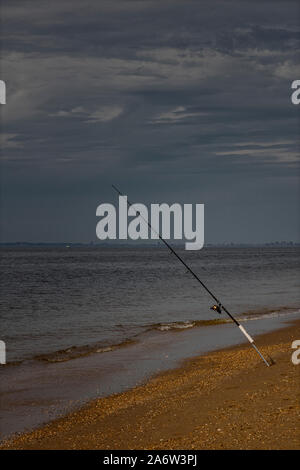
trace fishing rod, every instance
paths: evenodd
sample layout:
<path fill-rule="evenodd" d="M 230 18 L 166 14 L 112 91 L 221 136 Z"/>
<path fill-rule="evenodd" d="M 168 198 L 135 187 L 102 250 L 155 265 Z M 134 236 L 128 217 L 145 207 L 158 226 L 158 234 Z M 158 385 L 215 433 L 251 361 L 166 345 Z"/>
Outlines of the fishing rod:
<path fill-rule="evenodd" d="M 137 215 L 149 226 L 150 230 L 154 232 L 159 238 L 176 257 L 185 267 L 215 301 L 216 303 L 210 308 L 221 315 L 222 309 L 238 327 L 267 366 L 269 367 L 273 364 L 268 362 L 263 355 L 259 350 L 255 344 L 254 339 L 250 336 L 246 330 L 227 309 L 197 275 L 172 247 L 151 225 L 148 220 L 145 219 L 139 211 L 136 211 Z M 112 185 L 112 187 L 121 197 L 125 197 L 116 186 Z M 127 204 L 129 208 L 133 205 L 127 198 Z"/>

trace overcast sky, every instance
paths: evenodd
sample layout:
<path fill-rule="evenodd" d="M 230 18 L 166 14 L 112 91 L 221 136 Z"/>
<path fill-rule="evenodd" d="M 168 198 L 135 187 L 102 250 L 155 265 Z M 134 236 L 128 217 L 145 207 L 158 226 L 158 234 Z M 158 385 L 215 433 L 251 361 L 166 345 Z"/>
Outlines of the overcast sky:
<path fill-rule="evenodd" d="M 290 1 L 144 0 L 89 0 L 17 1 L 11 0 L 3 6 L 1 79 L 7 84 L 7 105 L 1 105 L 2 124 L 1 203 L 1 241 L 95 241 L 96 207 L 103 202 L 118 202 L 109 184 L 114 183 L 135 202 L 205 203 L 205 243 L 226 242 L 261 242 L 279 240 L 299 240 L 299 107 L 291 103 L 291 82 L 300 78 L 299 55 L 299 2 Z"/>

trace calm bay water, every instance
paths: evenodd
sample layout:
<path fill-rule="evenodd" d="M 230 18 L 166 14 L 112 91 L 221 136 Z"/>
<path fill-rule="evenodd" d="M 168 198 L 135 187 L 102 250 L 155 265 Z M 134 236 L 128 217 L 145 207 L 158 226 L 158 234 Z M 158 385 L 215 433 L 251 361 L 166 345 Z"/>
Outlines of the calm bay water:
<path fill-rule="evenodd" d="M 140 340 L 144 332 L 150 329 L 189 328 L 202 321 L 221 318 L 209 310 L 213 302 L 205 291 L 165 248 L 140 246 L 136 248 L 120 247 L 25 247 L 2 248 L 0 285 L 1 295 L 1 339 L 7 343 L 7 362 L 28 360 L 34 358 L 52 361 L 59 361 L 93 352 L 107 351 L 114 345 L 121 344 L 129 340 Z M 281 313 L 300 307 L 299 274 L 300 270 L 299 257 L 300 249 L 295 247 L 263 247 L 235 248 L 207 248 L 191 252 L 179 250 L 182 256 L 229 310 L 238 317 L 251 314 L 265 314 L 273 311 Z"/>
<path fill-rule="evenodd" d="M 1 331 L 0 338 L 6 342 L 8 365 L 0 367 L 0 440 L 14 433 L 31 429 L 68 412 L 95 398 L 121 392 L 142 383 L 152 375 L 174 367 L 184 359 L 246 341 L 245 337 L 232 323 L 207 325 L 208 321 L 221 318 L 209 309 L 212 304 L 211 298 L 166 249 L 142 246 L 137 248 L 120 247 L 42 248 L 1 248 Z M 286 326 L 300 315 L 299 262 L 299 247 L 277 248 L 206 248 L 196 252 L 179 251 L 181 255 L 231 312 L 247 323 L 247 330 L 254 336 Z"/>

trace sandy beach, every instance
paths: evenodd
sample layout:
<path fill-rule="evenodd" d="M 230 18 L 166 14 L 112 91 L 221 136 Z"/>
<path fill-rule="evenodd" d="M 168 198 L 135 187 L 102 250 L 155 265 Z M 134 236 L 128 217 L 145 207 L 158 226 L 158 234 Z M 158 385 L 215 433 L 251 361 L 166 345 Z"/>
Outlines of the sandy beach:
<path fill-rule="evenodd" d="M 291 362 L 292 349 L 291 344 L 293 340 L 300 339 L 300 320 L 286 328 L 258 337 L 257 344 L 265 355 L 270 355 L 276 363 L 268 369 L 248 344 L 226 349 L 185 361 L 179 368 L 166 372 L 154 377 L 144 385 L 120 394 L 95 400 L 77 411 L 54 421 L 39 429 L 18 436 L 3 443 L 0 449 L 206 449 L 299 449 L 300 445 L 299 419 L 300 415 L 300 396 L 299 367 Z"/>

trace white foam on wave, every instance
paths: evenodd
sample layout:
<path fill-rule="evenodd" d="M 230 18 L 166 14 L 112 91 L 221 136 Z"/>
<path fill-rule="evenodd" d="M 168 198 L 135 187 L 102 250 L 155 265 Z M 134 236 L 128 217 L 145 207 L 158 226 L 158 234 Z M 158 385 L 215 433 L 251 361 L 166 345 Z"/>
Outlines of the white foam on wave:
<path fill-rule="evenodd" d="M 175 323 L 163 324 L 160 325 L 156 328 L 161 331 L 166 331 L 174 329 L 183 329 L 192 328 L 195 326 L 195 322 L 173 322 Z"/>

